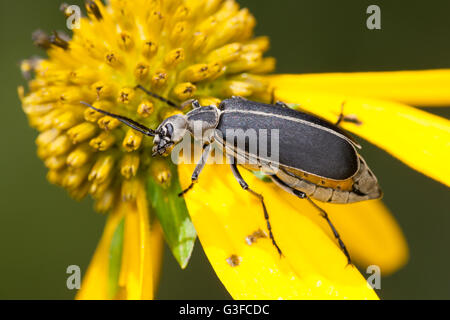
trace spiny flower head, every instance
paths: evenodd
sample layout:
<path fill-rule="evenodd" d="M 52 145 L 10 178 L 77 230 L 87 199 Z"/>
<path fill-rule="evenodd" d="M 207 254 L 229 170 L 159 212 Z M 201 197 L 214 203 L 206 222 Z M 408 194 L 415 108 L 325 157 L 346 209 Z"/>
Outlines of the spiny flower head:
<path fill-rule="evenodd" d="M 261 75 L 274 69 L 274 59 L 262 57 L 269 45 L 267 38 L 252 38 L 255 19 L 232 0 L 110 0 L 105 6 L 99 1 L 88 0 L 87 7 L 88 17 L 82 18 L 71 39 L 61 33 L 46 34 L 40 30 L 33 35 L 34 42 L 48 51 L 48 59 L 32 58 L 22 63 L 22 71 L 29 80 L 29 94 L 19 87 L 23 108 L 31 124 L 40 131 L 37 141 L 38 153 L 49 169 L 48 180 L 66 187 L 74 198 L 81 198 L 90 193 L 95 197 L 97 211 L 110 210 L 102 237 L 78 295 L 80 299 L 119 298 L 152 299 L 160 263 L 162 234 L 183 269 L 187 265 L 198 233 L 203 248 L 217 275 L 233 297 L 240 299 L 321 298 L 378 298 L 357 269 L 344 267 L 347 260 L 335 242 L 331 228 L 323 229 L 324 220 L 309 203 L 294 197 L 248 172 L 243 172 L 245 180 L 265 197 L 273 232 L 283 252 L 282 259 L 263 231 L 267 224 L 256 199 L 248 196 L 222 165 L 207 165 L 202 173 L 203 177 L 192 192 L 179 199 L 176 194 L 189 185 L 194 166 L 182 164 L 176 168 L 167 161 L 150 157 L 152 141 L 114 119 L 85 106 L 82 101 L 109 112 L 127 117 L 154 129 L 168 116 L 189 110 L 179 110 L 136 89 L 138 85 L 181 106 L 189 99 L 199 99 L 202 105 L 217 105 L 221 99 L 236 95 L 259 101 L 281 100 L 335 123 L 341 112 L 359 121 L 342 123 L 342 127 L 366 139 L 420 172 L 449 186 L 448 152 L 443 143 L 449 140 L 449 121 L 408 105 L 449 105 L 450 70 L 308 75 Z M 408 249 L 400 229 L 383 203 L 378 200 L 343 206 L 327 203 L 323 204 L 355 258 L 363 265 L 377 265 L 386 273 L 392 273 L 407 261 Z M 149 220 L 149 213 L 155 213 L 157 219 Z M 70 15 L 68 7 L 63 5 L 64 14 Z"/>
<path fill-rule="evenodd" d="M 74 29 L 72 39 L 60 32 L 49 35 L 40 30 L 33 34 L 33 41 L 47 51 L 48 58 L 33 58 L 22 62 L 22 71 L 29 79 L 29 94 L 19 87 L 23 108 L 31 123 L 40 133 L 37 139 L 38 154 L 48 168 L 48 180 L 64 187 L 76 200 L 91 194 L 96 200 L 96 209 L 101 212 L 111 209 L 119 198 L 125 200 L 135 198 L 137 184 L 145 179 L 148 172 L 157 174 L 156 179 L 162 183 L 168 183 L 170 172 L 161 170 L 161 165 L 151 161 L 151 141 L 138 132 L 123 125 L 117 120 L 82 105 L 79 101 L 85 101 L 98 108 L 133 119 L 151 128 L 156 128 L 163 119 L 180 111 L 150 96 L 135 87 L 140 85 L 157 94 L 179 103 L 192 98 L 199 99 L 202 105 L 216 104 L 223 98 L 238 95 L 261 101 L 270 100 L 270 88 L 257 74 L 270 72 L 274 67 L 274 59 L 262 57 L 269 46 L 267 37 L 253 38 L 254 18 L 247 9 L 240 9 L 234 0 L 184 0 L 138 0 L 132 1 L 110 0 L 107 5 L 92 0 L 86 2 L 88 16 L 81 19 L 79 29 Z M 66 6 L 61 9 L 69 16 Z M 151 169 L 158 164 L 158 170 Z"/>

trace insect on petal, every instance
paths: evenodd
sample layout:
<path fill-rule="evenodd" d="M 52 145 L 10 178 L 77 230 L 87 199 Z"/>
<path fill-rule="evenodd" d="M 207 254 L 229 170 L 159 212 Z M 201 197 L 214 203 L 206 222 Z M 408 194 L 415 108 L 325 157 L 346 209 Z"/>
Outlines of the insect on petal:
<path fill-rule="evenodd" d="M 242 172 L 244 178 L 255 191 L 263 194 L 266 203 L 275 238 L 284 254 L 281 258 L 268 237 L 261 237 L 249 242 L 248 236 L 259 230 L 268 233 L 260 201 L 241 188 L 226 165 L 207 165 L 201 175 L 199 181 L 185 197 L 188 208 L 202 245 L 216 273 L 231 295 L 236 299 L 377 299 L 375 292 L 367 286 L 366 281 L 355 267 L 347 266 L 346 258 L 337 245 L 314 222 L 298 212 L 304 208 L 296 210 L 279 197 L 280 189 L 273 189 L 248 172 Z M 184 188 L 190 184 L 190 178 L 194 165 L 179 165 L 181 183 Z"/>
<path fill-rule="evenodd" d="M 394 156 L 412 168 L 450 187 L 450 168 L 448 164 L 448 156 L 450 152 L 450 121 L 446 119 L 404 104 L 393 102 L 325 93 L 309 92 L 300 92 L 291 87 L 287 89 L 278 86 L 276 93 L 277 99 L 287 102 L 299 104 L 302 109 L 325 118 L 335 123 L 340 113 L 342 103 L 345 102 L 344 109 L 344 115 L 352 118 L 358 123 L 341 122 L 342 127 L 358 135 Z"/>

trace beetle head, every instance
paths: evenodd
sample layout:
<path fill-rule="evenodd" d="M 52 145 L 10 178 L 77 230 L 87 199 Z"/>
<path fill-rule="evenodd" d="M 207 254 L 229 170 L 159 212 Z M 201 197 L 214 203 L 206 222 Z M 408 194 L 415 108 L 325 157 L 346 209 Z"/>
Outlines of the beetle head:
<path fill-rule="evenodd" d="M 165 153 L 167 149 L 181 141 L 185 134 L 187 129 L 187 117 L 181 114 L 177 114 L 168 118 L 161 123 L 157 129 L 153 142 L 153 156 L 159 154 L 161 155 Z"/>
<path fill-rule="evenodd" d="M 164 120 L 158 127 L 156 131 L 149 128 L 133 120 L 120 115 L 118 115 L 96 108 L 88 103 L 81 101 L 80 103 L 101 113 L 117 119 L 128 126 L 148 136 L 154 137 L 152 152 L 153 150 L 153 156 L 159 154 L 161 155 L 165 153 L 167 149 L 181 141 L 187 130 L 188 119 L 185 115 L 179 114 L 172 116 Z"/>

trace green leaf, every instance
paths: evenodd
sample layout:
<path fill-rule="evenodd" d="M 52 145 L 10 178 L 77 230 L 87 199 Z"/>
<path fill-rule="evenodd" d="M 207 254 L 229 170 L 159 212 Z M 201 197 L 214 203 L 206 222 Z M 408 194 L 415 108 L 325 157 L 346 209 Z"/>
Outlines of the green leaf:
<path fill-rule="evenodd" d="M 117 293 L 118 287 L 118 283 L 120 272 L 121 267 L 123 246 L 124 236 L 124 228 L 125 218 L 123 218 L 117 226 L 112 238 L 109 250 L 109 262 L 108 285 L 108 293 L 110 298 L 113 299 Z"/>
<path fill-rule="evenodd" d="M 182 269 L 186 268 L 193 250 L 196 237 L 196 232 L 193 224 L 190 218 L 184 199 L 177 196 L 182 190 L 180 185 L 176 166 L 168 162 L 171 174 L 171 183 L 167 186 L 161 185 L 152 177 L 149 178 L 147 192 L 149 201 L 163 229 L 166 241 L 174 256 L 180 265 Z"/>
<path fill-rule="evenodd" d="M 290 103 L 286 104 L 292 109 L 298 109 L 300 106 L 300 104 L 292 103 Z"/>
<path fill-rule="evenodd" d="M 272 182 L 271 178 L 267 175 L 263 173 L 260 171 L 253 171 L 252 173 L 259 179 L 264 182 Z"/>

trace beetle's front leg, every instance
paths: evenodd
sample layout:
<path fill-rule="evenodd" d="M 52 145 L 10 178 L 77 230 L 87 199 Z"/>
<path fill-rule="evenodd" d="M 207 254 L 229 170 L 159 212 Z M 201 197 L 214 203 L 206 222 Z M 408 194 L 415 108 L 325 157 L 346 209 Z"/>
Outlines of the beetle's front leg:
<path fill-rule="evenodd" d="M 210 151 L 211 147 L 211 143 L 203 146 L 203 152 L 200 160 L 196 166 L 194 171 L 191 177 L 191 184 L 184 190 L 180 193 L 177 195 L 180 197 L 187 193 L 187 192 L 193 188 L 195 182 L 197 182 L 199 175 L 204 167 L 209 156 Z"/>
<path fill-rule="evenodd" d="M 237 160 L 233 157 L 229 157 L 231 169 L 236 179 L 239 183 L 242 188 L 257 197 L 258 197 L 262 204 L 265 219 L 267 224 L 267 228 L 269 232 L 270 239 L 280 255 L 281 256 L 282 256 L 282 252 L 276 242 L 272 232 L 272 228 L 270 223 L 269 218 L 268 212 L 265 205 L 263 196 L 261 194 L 257 193 L 251 189 L 249 187 L 241 175 L 238 169 L 236 164 Z"/>

